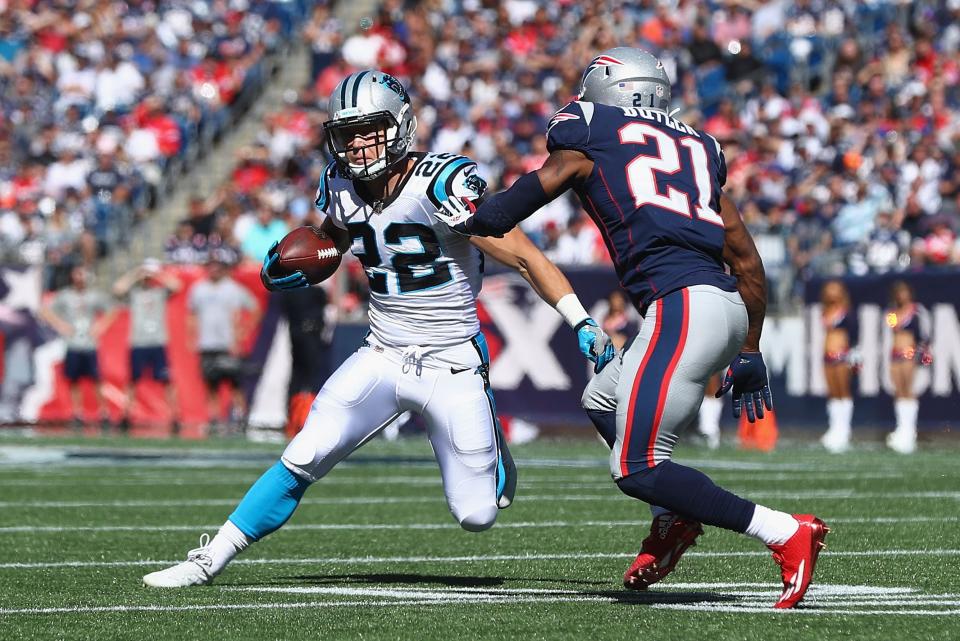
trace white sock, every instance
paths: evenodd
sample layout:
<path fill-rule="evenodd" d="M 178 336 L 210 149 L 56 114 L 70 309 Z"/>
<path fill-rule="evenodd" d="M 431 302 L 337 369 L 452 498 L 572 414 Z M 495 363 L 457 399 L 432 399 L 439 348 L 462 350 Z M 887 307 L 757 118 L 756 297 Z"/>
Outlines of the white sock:
<path fill-rule="evenodd" d="M 841 407 L 842 401 L 841 399 L 828 399 L 826 406 L 828 417 L 828 429 L 831 433 L 837 431 L 840 421 L 842 411 Z"/>
<path fill-rule="evenodd" d="M 705 435 L 710 435 L 719 434 L 720 430 L 720 419 L 723 409 L 723 400 L 712 397 L 704 397 L 699 411 L 698 426 L 700 432 Z"/>
<path fill-rule="evenodd" d="M 840 426 L 845 433 L 849 435 L 851 428 L 852 418 L 854 406 L 853 406 L 853 398 L 845 398 L 841 400 L 842 406 L 841 420 L 842 422 Z"/>
<path fill-rule="evenodd" d="M 664 514 L 670 513 L 670 510 L 659 506 L 654 505 L 650 505 L 650 509 L 653 517 L 655 519 L 660 516 Z"/>
<path fill-rule="evenodd" d="M 786 513 L 769 509 L 757 503 L 753 516 L 745 534 L 755 537 L 768 545 L 783 544 L 796 533 L 799 527 L 799 522 L 792 516 Z"/>
<path fill-rule="evenodd" d="M 210 570 L 213 575 L 219 574 L 223 569 L 234 557 L 245 549 L 253 542 L 228 519 L 210 542 L 208 546 L 211 552 L 213 562 Z"/>
<path fill-rule="evenodd" d="M 916 422 L 918 411 L 918 403 L 917 399 L 910 399 L 902 398 L 895 401 L 896 425 L 896 431 L 911 434 L 915 434 L 916 430 Z"/>

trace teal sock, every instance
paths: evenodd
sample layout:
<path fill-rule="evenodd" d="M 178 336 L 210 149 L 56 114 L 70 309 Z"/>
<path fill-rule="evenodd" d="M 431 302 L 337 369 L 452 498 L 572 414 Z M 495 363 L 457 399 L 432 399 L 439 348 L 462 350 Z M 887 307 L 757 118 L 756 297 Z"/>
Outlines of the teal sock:
<path fill-rule="evenodd" d="M 280 528 L 292 515 L 310 483 L 292 472 L 279 460 L 261 476 L 248 491 L 229 518 L 233 524 L 254 542 Z"/>

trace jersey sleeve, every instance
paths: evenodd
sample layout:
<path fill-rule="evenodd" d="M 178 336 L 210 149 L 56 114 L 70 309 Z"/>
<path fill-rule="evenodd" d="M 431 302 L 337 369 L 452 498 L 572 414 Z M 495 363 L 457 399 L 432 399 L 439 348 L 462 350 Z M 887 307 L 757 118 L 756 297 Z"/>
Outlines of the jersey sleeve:
<path fill-rule="evenodd" d="M 486 182 L 477 172 L 477 164 L 469 158 L 457 155 L 446 161 L 434 175 L 427 187 L 426 192 L 429 199 L 433 205 L 439 208 L 442 202 L 452 197 L 463 197 L 473 200 L 482 195 L 486 188 Z"/>
<path fill-rule="evenodd" d="M 315 207 L 327 217 L 332 220 L 333 224 L 342 229 L 346 229 L 346 225 L 335 215 L 335 208 L 331 206 L 332 199 L 331 180 L 336 175 L 336 164 L 332 160 L 324 169 L 321 175 L 315 200 Z"/>
<path fill-rule="evenodd" d="M 717 169 L 717 180 L 721 188 L 724 187 L 727 177 L 727 167 L 724 154 L 720 143 L 712 136 L 708 134 L 705 134 L 709 139 L 712 144 L 718 158 Z"/>
<path fill-rule="evenodd" d="M 590 128 L 594 108 L 592 103 L 582 103 L 578 101 L 569 103 L 555 114 L 548 123 L 547 132 L 547 148 L 549 152 L 565 149 L 579 151 L 589 156 Z"/>

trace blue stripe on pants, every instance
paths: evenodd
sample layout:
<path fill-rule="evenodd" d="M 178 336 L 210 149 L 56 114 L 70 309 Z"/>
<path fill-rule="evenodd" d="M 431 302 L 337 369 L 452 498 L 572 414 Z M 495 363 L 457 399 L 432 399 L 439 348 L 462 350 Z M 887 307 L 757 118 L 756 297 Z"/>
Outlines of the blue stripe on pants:
<path fill-rule="evenodd" d="M 681 340 L 685 322 L 685 292 L 681 290 L 672 293 L 657 301 L 660 318 L 659 335 L 654 335 L 647 347 L 653 351 L 649 354 L 642 372 L 635 374 L 641 377 L 638 385 L 634 384 L 633 414 L 627 418 L 632 423 L 626 434 L 629 440 L 622 445 L 627 468 L 625 475 L 654 466 L 651 460 L 651 438 L 659 426 L 658 409 L 662 417 L 663 408 L 660 404 L 661 393 L 666 394 L 664 387 L 669 385 L 668 370 L 678 350 L 682 349 Z"/>

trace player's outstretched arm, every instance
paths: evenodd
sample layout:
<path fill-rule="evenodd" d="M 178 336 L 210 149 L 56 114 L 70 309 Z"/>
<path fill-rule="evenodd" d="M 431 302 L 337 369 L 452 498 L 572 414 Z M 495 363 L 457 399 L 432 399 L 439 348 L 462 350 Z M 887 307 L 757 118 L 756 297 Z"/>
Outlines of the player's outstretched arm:
<path fill-rule="evenodd" d="M 725 234 L 723 257 L 737 281 L 737 287 L 746 307 L 748 316 L 748 333 L 741 351 L 731 364 L 716 395 L 720 397 L 733 387 L 733 415 L 739 419 L 742 408 L 746 408 L 748 421 L 753 422 L 756 417 L 763 418 L 765 409 L 773 410 L 773 400 L 769 387 L 766 369 L 759 348 L 759 344 L 766 307 L 766 293 L 765 274 L 761 259 L 752 238 L 743 223 L 736 205 L 727 196 L 720 196 L 721 216 L 724 222 Z"/>
<path fill-rule="evenodd" d="M 548 203 L 589 176 L 593 168 L 593 161 L 579 151 L 561 149 L 552 152 L 540 169 L 522 176 L 508 189 L 488 198 L 473 211 L 473 204 L 460 199 L 452 198 L 444 202 L 436 216 L 460 233 L 478 236 L 501 236 Z"/>
<path fill-rule="evenodd" d="M 530 240 L 520 229 L 513 229 L 499 238 L 472 238 L 471 242 L 487 255 L 507 266 L 517 270 L 543 300 L 555 308 L 577 334 L 580 349 L 589 360 L 595 364 L 595 371 L 599 372 L 615 355 L 615 348 L 611 340 L 588 314 L 565 276 Z"/>

